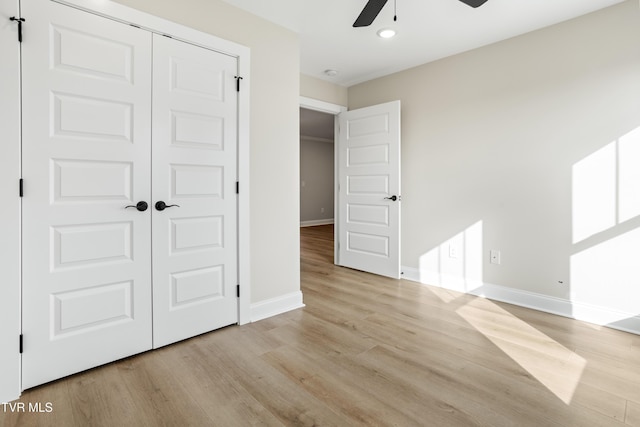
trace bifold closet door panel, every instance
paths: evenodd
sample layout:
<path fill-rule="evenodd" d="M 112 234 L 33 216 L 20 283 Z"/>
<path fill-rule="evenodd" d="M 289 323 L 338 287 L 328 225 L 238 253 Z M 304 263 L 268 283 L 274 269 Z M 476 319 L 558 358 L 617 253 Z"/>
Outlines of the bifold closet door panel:
<path fill-rule="evenodd" d="M 237 275 L 237 201 L 235 189 L 237 153 L 237 93 L 235 89 L 236 58 L 162 36 L 153 35 L 153 153 L 152 157 L 153 185 L 153 299 L 154 348 L 238 322 Z M 169 206 L 158 210 L 155 203 L 162 203 Z"/>
<path fill-rule="evenodd" d="M 29 22 L 22 47 L 23 63 L 23 172 L 24 182 L 23 215 L 23 387 L 27 388 L 152 348 L 151 255 L 151 209 L 142 210 L 142 200 L 150 206 L 151 96 L 151 33 L 47 0 L 24 1 L 22 12 Z"/>

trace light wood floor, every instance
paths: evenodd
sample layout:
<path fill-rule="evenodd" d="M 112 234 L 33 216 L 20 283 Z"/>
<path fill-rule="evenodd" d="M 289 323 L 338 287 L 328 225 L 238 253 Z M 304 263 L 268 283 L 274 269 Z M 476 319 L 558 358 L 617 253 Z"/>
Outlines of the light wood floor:
<path fill-rule="evenodd" d="M 54 412 L 10 414 L 0 407 L 0 426 L 254 426 L 343 426 L 366 425 L 426 426 L 640 426 L 640 337 L 567 319 L 404 281 L 392 280 L 333 266 L 332 230 L 331 226 L 302 228 L 302 287 L 306 308 L 240 327 L 234 326 L 121 361 L 24 392 L 21 402 L 44 405 L 49 401 Z"/>

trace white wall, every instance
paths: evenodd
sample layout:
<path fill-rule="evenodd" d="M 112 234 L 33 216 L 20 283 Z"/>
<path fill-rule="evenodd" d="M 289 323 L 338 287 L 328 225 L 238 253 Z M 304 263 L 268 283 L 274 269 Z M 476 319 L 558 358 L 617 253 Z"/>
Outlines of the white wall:
<path fill-rule="evenodd" d="M 338 105 L 345 106 L 347 105 L 348 95 L 348 91 L 346 87 L 342 86 L 307 75 L 301 74 L 300 77 L 300 95 L 306 97 Z"/>
<path fill-rule="evenodd" d="M 300 187 L 300 218 L 301 224 L 312 224 L 314 220 L 323 223 L 334 218 L 334 208 L 335 186 L 334 166 L 335 160 L 334 145 L 307 139 L 301 136 L 300 175 L 300 182 L 304 181 L 308 184 L 312 181 L 312 187 Z M 336 84 L 307 75 L 300 74 L 300 96 L 317 101 L 317 108 L 323 103 L 331 103 L 331 111 L 337 112 L 336 108 L 346 108 L 347 102 L 347 88 Z M 312 159 L 317 155 L 321 159 L 322 167 Z M 325 213 L 320 213 L 321 207 L 325 207 Z M 314 109 L 313 107 L 306 106 L 304 107 Z"/>
<path fill-rule="evenodd" d="M 249 47 L 251 51 L 251 79 L 242 83 L 251 84 L 251 166 L 250 170 L 251 178 L 251 299 L 254 304 L 300 293 L 299 239 L 299 40 L 295 33 L 268 22 L 219 0 L 116 0 L 117 2 Z"/>
<path fill-rule="evenodd" d="M 617 314 L 620 319 L 640 314 L 640 174 L 640 136 L 628 134 L 640 127 L 640 14 L 637 0 L 631 0 L 601 11 L 525 35 L 349 88 L 348 96 L 350 109 L 398 99 L 402 100 L 403 264 L 430 281 L 450 281 L 467 290 L 488 284 L 572 302 L 574 309 L 596 306 Z M 501 250 L 501 265 L 489 263 L 489 249 Z M 604 323 L 617 323 L 615 315 Z"/>
<path fill-rule="evenodd" d="M 9 20 L 9 17 L 18 15 L 17 2 L 10 0 L 0 0 L 0 50 L 2 57 L 0 64 L 0 126 L 1 132 L 0 158 L 2 162 L 0 169 L 0 198 L 2 205 L 0 212 L 0 220 L 2 236 L 0 240 L 0 257 L 2 276 L 0 283 L 0 402 L 4 402 L 17 398 L 20 390 L 20 360 L 18 344 L 18 337 L 20 332 L 19 231 L 19 213 L 18 180 L 20 176 L 19 165 L 19 46 L 17 39 L 17 25 Z"/>
<path fill-rule="evenodd" d="M 300 141 L 300 179 L 301 183 L 300 192 L 300 221 L 302 225 L 329 220 L 333 220 L 334 214 L 334 146 L 333 141 L 318 140 L 301 136 Z"/>

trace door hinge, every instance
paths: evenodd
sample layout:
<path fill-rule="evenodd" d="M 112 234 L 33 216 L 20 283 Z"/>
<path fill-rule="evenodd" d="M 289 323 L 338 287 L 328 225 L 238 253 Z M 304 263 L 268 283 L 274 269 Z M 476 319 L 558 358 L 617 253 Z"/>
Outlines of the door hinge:
<path fill-rule="evenodd" d="M 23 178 L 19 179 L 19 197 L 23 197 L 24 193 L 24 191 Z"/>
<path fill-rule="evenodd" d="M 240 286 L 238 283 L 236 290 L 237 288 L 237 296 L 239 299 L 240 295 Z"/>
<path fill-rule="evenodd" d="M 236 181 L 236 194 L 239 194 L 239 181 Z"/>
<path fill-rule="evenodd" d="M 244 78 L 240 76 L 235 76 L 236 82 L 236 89 L 238 93 L 240 90 L 240 81 Z"/>
<path fill-rule="evenodd" d="M 22 354 L 23 352 L 23 334 L 20 334 L 19 337 L 19 353 Z"/>
<path fill-rule="evenodd" d="M 22 26 L 25 21 L 26 21 L 25 18 L 20 18 L 13 16 L 9 18 L 11 21 L 15 21 L 18 25 L 18 40 L 21 44 L 22 40 Z"/>

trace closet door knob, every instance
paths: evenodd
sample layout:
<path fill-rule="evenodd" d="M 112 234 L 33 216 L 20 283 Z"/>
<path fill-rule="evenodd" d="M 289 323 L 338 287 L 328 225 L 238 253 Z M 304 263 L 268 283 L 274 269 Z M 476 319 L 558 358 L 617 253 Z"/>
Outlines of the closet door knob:
<path fill-rule="evenodd" d="M 168 205 L 163 201 L 157 201 L 155 205 L 156 210 L 161 211 L 162 211 L 167 208 L 172 207 L 180 207 L 180 206 L 176 204 Z"/>
<path fill-rule="evenodd" d="M 139 211 L 145 211 L 148 209 L 148 205 L 147 202 L 143 201 L 139 201 L 136 205 L 129 205 L 124 208 L 135 208 Z"/>

